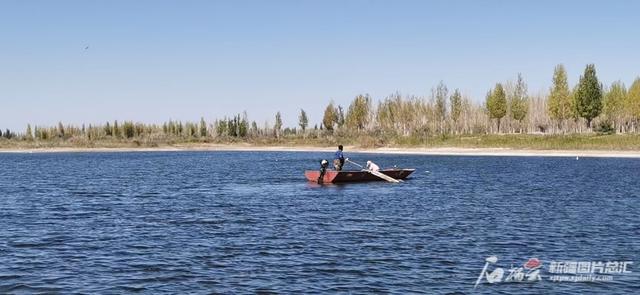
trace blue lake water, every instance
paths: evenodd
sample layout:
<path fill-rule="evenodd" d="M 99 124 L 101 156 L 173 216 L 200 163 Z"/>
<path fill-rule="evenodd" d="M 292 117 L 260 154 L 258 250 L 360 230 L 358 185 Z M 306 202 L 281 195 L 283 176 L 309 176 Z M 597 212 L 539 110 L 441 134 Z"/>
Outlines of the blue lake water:
<path fill-rule="evenodd" d="M 321 186 L 306 182 L 302 171 L 317 168 L 320 158 L 330 158 L 332 153 L 246 152 L 138 152 L 114 153 L 0 154 L 0 293 L 228 293 L 494 293 L 569 294 L 594 293 L 639 294 L 640 285 L 640 159 L 521 157 L 459 157 L 346 153 L 354 162 L 373 160 L 384 168 L 394 165 L 418 169 L 404 184 L 377 182 Z M 555 282 L 548 280 L 551 261 L 630 261 L 628 273 L 614 274 L 612 282 Z M 485 276 L 477 289 L 473 289 L 487 257 L 495 255 L 499 260 L 488 269 L 519 267 L 531 257 L 543 261 L 541 281 L 488 283 Z"/>

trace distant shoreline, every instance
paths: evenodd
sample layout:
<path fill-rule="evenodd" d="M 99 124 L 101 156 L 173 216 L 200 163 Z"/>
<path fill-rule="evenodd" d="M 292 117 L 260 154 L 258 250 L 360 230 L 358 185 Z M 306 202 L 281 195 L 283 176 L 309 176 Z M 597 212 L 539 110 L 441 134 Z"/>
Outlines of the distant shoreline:
<path fill-rule="evenodd" d="M 469 148 L 447 147 L 419 148 L 404 147 L 364 148 L 352 146 L 345 146 L 345 153 L 370 153 L 393 154 L 431 155 L 454 156 L 518 156 L 541 157 L 596 157 L 619 158 L 640 158 L 640 151 L 616 150 L 547 150 L 504 148 Z M 70 147 L 40 148 L 14 149 L 0 148 L 0 153 L 60 153 L 83 152 L 170 152 L 193 151 L 254 151 L 259 152 L 263 151 L 300 152 L 325 152 L 330 153 L 334 151 L 335 147 L 301 146 L 288 147 L 284 146 L 264 146 L 243 144 L 239 145 L 221 144 L 191 144 L 189 145 L 181 145 L 154 147 L 122 147 L 108 148 L 102 147 L 92 148 Z"/>

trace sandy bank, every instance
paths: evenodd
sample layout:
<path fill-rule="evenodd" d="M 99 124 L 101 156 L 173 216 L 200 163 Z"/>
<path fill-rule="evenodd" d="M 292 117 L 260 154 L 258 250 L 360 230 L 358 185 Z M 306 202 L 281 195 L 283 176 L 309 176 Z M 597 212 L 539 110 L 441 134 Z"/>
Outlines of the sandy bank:
<path fill-rule="evenodd" d="M 604 157 L 627 158 L 640 158 L 640 151 L 593 150 L 536 150 L 501 148 L 459 148 L 453 147 L 431 148 L 372 148 L 368 149 L 345 146 L 345 152 L 397 154 L 440 155 L 471 156 L 542 156 L 565 157 Z M 182 151 L 255 151 L 330 152 L 334 151 L 335 147 L 292 146 L 294 147 L 280 146 L 256 146 L 244 144 L 233 145 L 215 144 L 199 144 L 195 145 L 180 145 L 149 148 L 81 148 L 69 147 L 34 149 L 0 149 L 0 152 L 11 153 L 46 153 L 69 152 L 159 152 Z"/>

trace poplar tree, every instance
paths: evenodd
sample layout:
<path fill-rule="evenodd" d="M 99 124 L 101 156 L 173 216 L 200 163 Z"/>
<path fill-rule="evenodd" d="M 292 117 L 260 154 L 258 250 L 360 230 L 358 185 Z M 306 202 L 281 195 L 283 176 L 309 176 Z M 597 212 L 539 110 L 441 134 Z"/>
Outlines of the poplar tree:
<path fill-rule="evenodd" d="M 455 89 L 453 93 L 450 98 L 451 112 L 451 118 L 456 126 L 458 123 L 459 119 L 462 112 L 462 97 L 458 89 Z"/>
<path fill-rule="evenodd" d="M 383 101 L 379 101 L 376 110 L 376 122 L 378 126 L 384 129 L 391 129 L 394 122 L 393 113 L 391 109 L 391 102 L 388 96 Z"/>
<path fill-rule="evenodd" d="M 281 113 L 279 112 L 277 112 L 275 118 L 274 130 L 275 132 L 276 138 L 278 138 L 280 137 L 280 133 L 282 126 L 282 122 Z"/>
<path fill-rule="evenodd" d="M 29 124 L 28 123 L 25 135 L 25 137 L 27 140 L 31 140 L 33 139 L 33 135 L 31 125 Z"/>
<path fill-rule="evenodd" d="M 591 128 L 591 121 L 601 113 L 602 109 L 602 87 L 597 78 L 595 66 L 592 63 L 586 66 L 584 73 L 580 78 L 577 90 L 575 94 L 576 108 L 579 116 L 583 118 L 587 121 L 587 128 Z"/>
<path fill-rule="evenodd" d="M 363 130 L 369 121 L 369 118 L 371 106 L 371 98 L 367 95 L 357 95 L 353 100 L 349 106 L 348 110 L 346 115 L 345 122 L 348 128 L 355 129 L 359 131 Z"/>
<path fill-rule="evenodd" d="M 634 80 L 634 81 L 629 89 L 625 103 L 625 111 L 627 115 L 631 120 L 632 128 L 636 130 L 639 120 L 640 122 L 640 76 Z"/>
<path fill-rule="evenodd" d="M 335 122 L 338 127 L 339 128 L 343 127 L 345 123 L 345 116 L 344 111 L 341 105 L 338 105 L 335 111 L 336 117 L 336 118 Z"/>
<path fill-rule="evenodd" d="M 572 104 L 572 99 L 568 84 L 566 71 L 563 65 L 561 63 L 555 67 L 552 83 L 553 82 L 548 99 L 548 110 L 551 118 L 557 121 L 559 129 L 563 123 L 567 119 L 572 118 L 573 111 Z"/>
<path fill-rule="evenodd" d="M 576 96 L 579 86 L 579 84 L 575 84 L 569 96 L 570 98 L 570 110 L 571 110 L 570 114 L 570 118 L 572 118 L 577 123 L 580 118 L 579 112 L 577 104 Z"/>
<path fill-rule="evenodd" d="M 170 119 L 168 128 L 171 135 L 176 135 L 177 133 L 177 123 L 171 120 Z M 226 121 L 226 118 L 225 119 Z"/>
<path fill-rule="evenodd" d="M 112 136 L 112 129 L 109 122 L 107 121 L 104 127 L 104 131 L 106 136 Z"/>
<path fill-rule="evenodd" d="M 336 108 L 334 106 L 333 102 L 330 102 L 325 109 L 323 116 L 322 125 L 320 126 L 324 126 L 326 130 L 333 131 L 335 123 L 338 121 L 338 116 L 336 112 Z"/>
<path fill-rule="evenodd" d="M 41 132 L 40 130 L 41 135 L 41 139 L 44 140 L 48 140 L 50 138 L 50 134 L 49 130 L 48 130 L 45 128 L 41 128 Z"/>
<path fill-rule="evenodd" d="M 176 135 L 181 136 L 183 135 L 184 130 L 184 126 L 182 122 L 180 121 L 178 121 L 176 125 Z"/>
<path fill-rule="evenodd" d="M 252 121 L 251 126 L 251 127 L 250 131 L 251 135 L 258 135 L 259 130 L 258 129 L 257 123 L 254 121 Z"/>
<path fill-rule="evenodd" d="M 523 120 L 527 114 L 528 110 L 528 105 L 527 86 L 523 79 L 521 74 L 519 72 L 511 101 L 511 116 L 514 120 L 518 121 L 521 129 L 521 124 Z"/>
<path fill-rule="evenodd" d="M 612 83 L 610 88 L 605 94 L 603 98 L 603 113 L 607 119 L 613 121 L 615 128 L 619 128 L 622 123 L 622 119 L 624 115 L 624 105 L 627 98 L 627 91 L 625 85 L 621 81 L 617 81 Z"/>
<path fill-rule="evenodd" d="M 224 120 L 217 119 L 215 122 L 215 124 L 216 134 L 219 136 L 224 136 L 228 135 L 226 119 Z"/>
<path fill-rule="evenodd" d="M 118 121 L 116 120 L 114 121 L 113 130 L 113 136 L 117 138 L 120 138 L 120 129 L 118 125 Z"/>
<path fill-rule="evenodd" d="M 65 129 L 61 121 L 60 123 L 59 121 L 58 126 L 58 130 L 57 128 L 58 135 L 60 138 L 64 138 L 65 136 Z"/>
<path fill-rule="evenodd" d="M 134 128 L 133 123 L 129 121 L 125 121 L 123 124 L 122 128 L 123 130 L 123 136 L 128 139 L 133 137 L 134 135 Z"/>
<path fill-rule="evenodd" d="M 205 121 L 203 117 L 202 116 L 200 121 L 199 128 L 199 133 L 200 137 L 206 137 L 207 135 L 207 126 Z"/>
<path fill-rule="evenodd" d="M 435 114 L 439 132 L 442 133 L 445 131 L 443 126 L 446 119 L 446 109 L 447 111 L 446 99 L 448 95 L 448 90 L 446 86 L 441 80 L 436 88 L 433 92 L 435 103 Z"/>
<path fill-rule="evenodd" d="M 199 133 L 197 124 L 189 122 L 188 125 L 189 136 L 193 138 L 193 137 L 197 137 Z"/>
<path fill-rule="evenodd" d="M 493 91 L 491 91 L 487 94 L 486 103 L 487 111 L 488 109 L 490 119 L 497 119 L 497 132 L 500 133 L 500 123 L 502 118 L 506 115 L 507 105 L 506 95 L 503 87 L 501 83 L 497 83 Z"/>
<path fill-rule="evenodd" d="M 304 133 L 308 124 L 308 118 L 306 112 L 302 109 L 300 110 L 299 121 L 299 125 Z"/>
<path fill-rule="evenodd" d="M 446 111 L 447 107 L 446 102 L 446 98 L 448 94 L 448 90 L 446 86 L 443 81 L 440 81 L 438 85 L 434 91 L 436 118 L 437 120 L 441 121 L 445 120 L 446 116 Z"/>
<path fill-rule="evenodd" d="M 248 133 L 249 127 L 248 116 L 245 110 L 242 115 L 238 114 L 239 122 L 238 135 L 241 137 L 246 137 Z"/>

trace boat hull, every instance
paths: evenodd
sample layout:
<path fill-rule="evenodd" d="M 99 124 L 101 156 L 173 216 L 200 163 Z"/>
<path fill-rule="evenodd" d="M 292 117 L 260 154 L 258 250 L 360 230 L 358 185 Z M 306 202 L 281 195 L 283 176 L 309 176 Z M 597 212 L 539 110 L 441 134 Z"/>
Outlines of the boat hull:
<path fill-rule="evenodd" d="M 385 180 L 366 171 L 344 171 L 326 170 L 322 183 L 336 183 L 351 182 L 374 181 L 383 181 Z M 416 169 L 386 169 L 384 170 L 379 170 L 379 172 L 396 179 L 404 179 L 414 172 Z M 317 182 L 321 172 L 317 170 L 308 170 L 304 172 L 307 180 L 313 182 Z"/>

